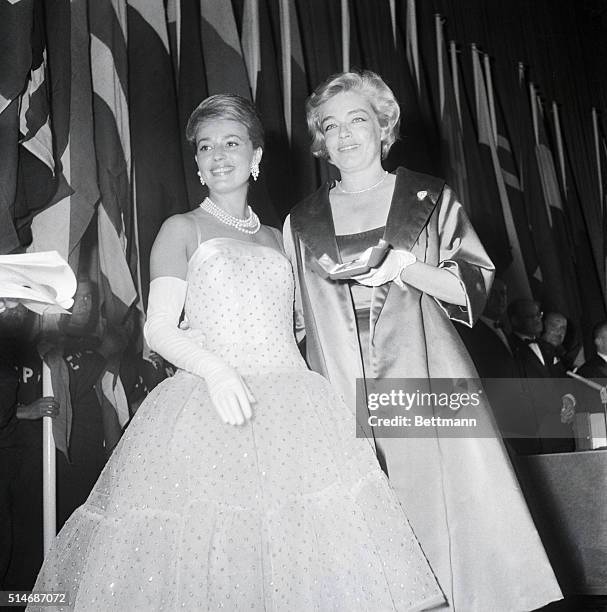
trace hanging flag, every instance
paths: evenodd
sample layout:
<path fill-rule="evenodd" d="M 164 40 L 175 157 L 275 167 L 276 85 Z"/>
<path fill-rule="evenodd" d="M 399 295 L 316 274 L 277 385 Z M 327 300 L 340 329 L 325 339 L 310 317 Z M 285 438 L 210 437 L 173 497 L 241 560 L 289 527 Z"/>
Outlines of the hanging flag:
<path fill-rule="evenodd" d="M 290 100 L 285 99 L 284 103 L 290 105 L 290 124 L 285 125 L 290 138 L 290 152 L 293 168 L 291 191 L 293 201 L 298 202 L 317 188 L 319 181 L 318 160 L 312 156 L 310 149 L 311 137 L 308 131 L 305 109 L 305 102 L 311 91 L 305 63 L 300 22 L 295 0 L 279 0 L 282 8 L 280 25 L 281 31 L 289 27 L 290 49 L 282 49 L 283 55 L 288 54 L 287 60 L 290 61 Z"/>
<path fill-rule="evenodd" d="M 138 297 L 133 278 L 136 274 L 137 253 L 135 249 L 131 197 L 131 150 L 128 99 L 127 30 L 127 0 L 96 0 L 90 7 L 90 45 L 95 129 L 95 147 L 100 195 L 100 201 L 97 218 L 99 259 L 102 281 L 100 289 L 100 303 L 106 319 L 111 323 L 118 323 L 123 320 L 128 310 Z M 130 260 L 134 269 L 128 266 Z"/>
<path fill-rule="evenodd" d="M 179 29 L 178 41 L 180 45 L 177 99 L 179 118 L 179 134 L 181 142 L 184 167 L 184 173 L 189 207 L 193 208 L 201 202 L 206 195 L 207 191 L 201 184 L 196 173 L 197 169 L 194 157 L 194 150 L 185 137 L 186 126 L 189 118 L 194 109 L 209 95 L 207 84 L 200 29 L 201 25 L 200 8 L 200 0 L 179 0 L 179 7 L 180 11 L 176 22 Z"/>
<path fill-rule="evenodd" d="M 581 344 L 584 339 L 586 354 L 591 354 L 594 349 L 592 330 L 597 321 L 607 319 L 606 302 L 602 288 L 601 271 L 594 259 L 589 238 L 593 233 L 603 235 L 600 228 L 588 228 L 582 207 L 577 178 L 573 174 L 565 138 L 561 131 L 560 109 L 554 103 L 552 116 L 556 143 L 558 148 L 558 156 L 562 181 L 562 192 L 566 207 L 570 224 L 570 231 L 574 249 L 572 253 L 575 266 L 575 275 L 579 292 L 580 302 L 583 306 L 579 313 L 581 329 L 570 324 L 566 339 L 568 346 Z"/>
<path fill-rule="evenodd" d="M 264 155 L 261 163 L 259 181 L 252 186 L 249 196 L 263 222 L 278 226 L 291 207 L 296 204 L 291 188 L 293 171 L 289 154 L 289 143 L 285 126 L 282 93 L 280 31 L 280 22 L 278 13 L 273 14 L 275 21 L 273 26 L 267 0 L 254 0 L 257 7 L 257 16 L 249 20 L 243 19 L 243 37 L 247 40 L 259 40 L 259 53 L 258 74 L 253 80 L 256 89 L 254 101 L 264 127 L 265 135 Z M 250 0 L 245 6 L 250 5 Z M 258 32 L 253 31 L 258 27 Z"/>
<path fill-rule="evenodd" d="M 472 47 L 472 62 L 474 78 L 478 137 L 482 152 L 485 157 L 490 159 L 506 229 L 512 262 L 503 272 L 502 276 L 507 284 L 509 296 L 513 299 L 521 298 L 532 299 L 532 294 L 519 239 L 511 207 L 503 170 L 499 159 L 497 143 L 497 129 L 490 110 L 490 101 L 478 52 L 474 44 Z"/>
<path fill-rule="evenodd" d="M 539 187 L 541 198 L 536 201 L 542 204 L 535 209 L 535 225 L 542 237 L 543 247 L 538 252 L 545 277 L 545 301 L 550 303 L 552 309 L 565 314 L 579 326 L 580 314 L 580 303 L 574 262 L 572 256 L 574 250 L 569 229 L 569 221 L 564 207 L 551 148 L 548 139 L 545 123 L 545 115 L 534 85 L 529 83 L 529 95 L 535 140 L 535 158 Z"/>
<path fill-rule="evenodd" d="M 32 29 L 34 4 L 33 0 L 22 0 L 18 2 L 0 2 L 0 158 L 2 162 L 0 166 L 0 253 L 8 253 L 20 246 L 20 241 L 14 226 L 14 203 L 17 189 L 19 124 L 19 97 L 25 88 L 32 63 L 31 33 Z"/>
<path fill-rule="evenodd" d="M 243 56 L 247 70 L 248 77 L 253 99 L 256 100 L 257 90 L 257 82 L 259 73 L 261 69 L 260 25 L 259 24 L 259 0 L 244 0 L 243 13 L 241 21 L 242 25 L 242 31 L 241 40 Z"/>
<path fill-rule="evenodd" d="M 342 70 L 342 49 L 340 32 L 342 27 L 340 0 L 295 0 L 295 5 L 299 21 L 305 71 L 310 93 L 332 75 Z M 318 159 L 317 163 L 318 173 L 318 178 L 323 182 L 338 175 L 334 167 L 329 164 L 324 160 Z"/>
<path fill-rule="evenodd" d="M 341 7 L 340 0 L 294 0 L 299 20 L 306 71 L 309 78 L 309 86 L 312 91 L 331 75 L 342 70 L 342 56 L 341 35 L 337 35 L 341 30 Z"/>
<path fill-rule="evenodd" d="M 400 137 L 394 145 L 385 163 L 388 170 L 400 165 L 422 172 L 438 174 L 439 157 L 438 134 L 433 120 L 428 121 L 432 111 L 425 112 L 421 106 L 428 103 L 425 97 L 418 95 L 417 88 L 405 58 L 405 46 L 399 31 L 397 33 L 396 50 L 394 44 L 389 0 L 379 0 L 372 5 L 364 0 L 352 0 L 351 5 L 352 37 L 351 50 L 352 58 L 358 65 L 378 73 L 392 90 L 400 105 L 401 111 Z"/>
<path fill-rule="evenodd" d="M 18 175 L 18 180 L 13 213 L 13 220 L 21 245 L 28 245 L 32 242 L 31 225 L 32 217 L 39 212 L 49 203 L 57 188 L 55 177 L 55 164 L 50 113 L 49 86 L 47 78 L 47 56 L 43 9 L 41 2 L 36 2 L 34 6 L 33 24 L 31 38 L 32 65 L 26 90 L 21 96 L 19 116 L 20 128 Z"/>
<path fill-rule="evenodd" d="M 470 105 L 468 96 L 455 96 L 460 99 L 461 117 L 461 126 L 466 169 L 469 179 L 467 183 L 468 201 L 465 205 L 474 227 L 497 270 L 500 275 L 511 265 L 512 258 L 497 185 L 493 177 L 494 170 L 490 154 L 487 148 L 479 145 L 474 115 Z M 461 82 L 461 68 L 455 45 L 452 41 L 450 45 L 450 58 L 454 90 L 457 95 L 456 85 Z"/>
<path fill-rule="evenodd" d="M 30 38 L 33 20 L 34 0 L 13 0 L 0 3 L 0 38 L 1 42 L 0 65 L 0 114 L 4 111 L 13 100 L 17 99 L 24 90 L 32 62 L 32 52 Z"/>
<path fill-rule="evenodd" d="M 163 221 L 173 214 L 185 212 L 190 209 L 185 186 L 178 111 L 163 0 L 127 0 L 128 41 L 127 45 L 129 70 L 128 78 L 130 131 L 133 168 L 134 201 L 138 245 L 140 287 L 141 297 L 145 307 L 149 283 L 149 258 L 152 245 Z"/>
<path fill-rule="evenodd" d="M 57 250 L 68 261 L 75 272 L 78 268 L 80 242 L 95 212 L 95 208 L 99 199 L 94 144 L 88 17 L 87 4 L 71 2 L 67 0 L 46 0 L 45 5 L 45 19 L 48 50 L 48 62 L 52 69 L 50 87 L 56 170 L 57 188 L 48 206 L 34 217 L 31 225 L 33 241 L 29 249 L 33 251 Z"/>
<path fill-rule="evenodd" d="M 421 96 L 422 89 L 421 72 L 418 41 L 418 33 L 416 0 L 407 0 L 405 18 L 405 27 L 406 55 L 411 73 L 417 88 L 418 95 Z"/>
<path fill-rule="evenodd" d="M 179 85 L 179 74 L 181 59 L 181 19 L 182 15 L 181 0 L 165 0 L 166 10 L 167 31 L 169 43 L 170 55 L 172 61 L 174 78 L 177 89 Z M 199 22 L 193 25 L 197 27 Z"/>
<path fill-rule="evenodd" d="M 462 128 L 461 115 L 458 109 L 456 92 L 450 68 L 450 61 L 445 44 L 442 18 L 438 13 L 435 17 L 435 31 L 438 63 L 439 105 L 439 121 L 441 140 L 441 175 L 456 192 L 466 212 L 470 215 L 471 210 L 469 206 L 468 180 Z"/>
<path fill-rule="evenodd" d="M 218 2 L 214 0 L 200 0 L 201 28 L 201 35 L 206 74 L 209 94 L 224 93 L 233 93 L 251 99 L 251 93 L 234 14 L 231 2 Z"/>
<path fill-rule="evenodd" d="M 493 83 L 489 56 L 484 54 L 483 59 L 491 117 L 496 138 L 497 154 L 518 243 L 527 274 L 532 295 L 538 295 L 542 280 L 542 276 L 539 261 L 530 227 L 519 171 L 519 166 L 516 162 L 512 145 L 512 139 L 506 122 L 499 92 Z"/>

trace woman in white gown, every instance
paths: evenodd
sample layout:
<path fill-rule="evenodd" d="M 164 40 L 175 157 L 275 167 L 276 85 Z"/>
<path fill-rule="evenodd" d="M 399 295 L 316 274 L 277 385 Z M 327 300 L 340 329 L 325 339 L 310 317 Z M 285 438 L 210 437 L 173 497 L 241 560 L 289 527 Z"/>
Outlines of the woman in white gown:
<path fill-rule="evenodd" d="M 230 610 L 425 610 L 445 601 L 429 566 L 367 440 L 355 437 L 355 419 L 323 377 L 306 369 L 293 337 L 294 280 L 277 231 L 262 226 L 246 202 L 249 176 L 256 178 L 263 145 L 261 125 L 251 104 L 235 95 L 210 96 L 194 111 L 188 126 L 188 137 L 193 143 L 201 180 L 209 186 L 209 197 L 195 210 L 166 220 L 152 250 L 149 307 L 145 333 L 151 347 L 180 368 L 175 376 L 162 382 L 140 407 L 86 503 L 71 516 L 46 558 L 34 591 L 67 591 L 71 610 L 194 610 L 222 608 Z M 188 329 L 178 328 L 184 306 Z"/>

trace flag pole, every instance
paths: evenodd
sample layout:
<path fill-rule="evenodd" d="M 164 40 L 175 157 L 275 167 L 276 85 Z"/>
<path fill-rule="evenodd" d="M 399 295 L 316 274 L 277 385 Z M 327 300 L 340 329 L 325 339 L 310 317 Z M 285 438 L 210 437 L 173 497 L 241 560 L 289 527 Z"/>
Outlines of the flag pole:
<path fill-rule="evenodd" d="M 56 458 L 55 445 L 52 427 L 52 418 L 46 415 L 43 419 L 43 550 L 45 557 L 48 552 L 56 535 Z M 53 393 L 50 368 L 43 360 L 42 370 L 43 397 L 52 397 Z"/>
<path fill-rule="evenodd" d="M 342 35 L 342 61 L 343 71 L 350 71 L 350 20 L 348 0 L 341 0 L 341 13 Z"/>
<path fill-rule="evenodd" d="M 461 127 L 463 123 L 462 116 L 460 95 L 459 76 L 457 57 L 457 47 L 455 41 L 451 40 L 449 44 L 449 48 L 451 64 L 452 79 L 455 97 L 455 100 L 458 113 L 458 119 Z"/>
<path fill-rule="evenodd" d="M 289 0 L 280 0 L 279 8 L 281 41 L 282 59 L 283 91 L 283 98 L 285 126 L 289 143 L 291 143 L 292 133 L 292 72 L 291 65 L 292 51 L 291 28 L 291 22 Z"/>
<path fill-rule="evenodd" d="M 566 197 L 567 191 L 567 183 L 565 159 L 563 138 L 562 136 L 558 104 L 553 100 L 552 104 L 553 118 L 555 131 L 559 165 L 559 169 L 560 169 L 563 193 Z"/>
<path fill-rule="evenodd" d="M 407 0 L 406 30 L 407 54 L 407 58 L 409 62 L 410 69 L 415 81 L 418 97 L 421 92 L 421 86 L 419 62 L 419 55 L 417 31 L 417 26 L 416 7 L 415 0 Z"/>
<path fill-rule="evenodd" d="M 438 77 L 439 93 L 439 116 L 442 122 L 445 102 L 445 90 L 443 58 L 442 45 L 443 41 L 442 30 L 442 19 L 440 13 L 435 13 L 434 17 L 435 19 L 435 40 L 437 56 Z"/>
<path fill-rule="evenodd" d="M 603 174 L 601 165 L 600 146 L 600 142 L 597 111 L 595 107 L 592 107 L 592 113 L 593 129 L 595 150 L 598 184 L 599 196 L 599 200 L 602 210 L 603 200 Z"/>

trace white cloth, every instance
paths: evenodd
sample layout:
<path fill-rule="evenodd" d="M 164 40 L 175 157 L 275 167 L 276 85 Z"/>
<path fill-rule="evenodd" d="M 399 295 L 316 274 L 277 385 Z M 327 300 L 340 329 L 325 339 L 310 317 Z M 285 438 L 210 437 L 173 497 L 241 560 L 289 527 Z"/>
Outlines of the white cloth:
<path fill-rule="evenodd" d="M 55 251 L 7 255 L 0 255 L 0 298 L 15 299 L 34 312 L 66 313 L 73 304 L 73 297 L 76 291 L 77 283 L 75 275 L 66 261 Z"/>

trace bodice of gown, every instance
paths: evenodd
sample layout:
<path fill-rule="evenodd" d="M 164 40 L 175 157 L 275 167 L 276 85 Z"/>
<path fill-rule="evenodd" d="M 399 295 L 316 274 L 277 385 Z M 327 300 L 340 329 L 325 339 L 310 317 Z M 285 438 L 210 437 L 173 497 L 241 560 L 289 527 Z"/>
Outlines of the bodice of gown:
<path fill-rule="evenodd" d="M 190 327 L 204 332 L 201 341 L 204 348 L 220 356 L 241 374 L 306 367 L 294 339 L 293 326 L 294 283 L 291 264 L 283 254 L 269 247 L 232 238 L 220 237 L 203 242 L 191 257 L 188 267 L 185 313 Z"/>

